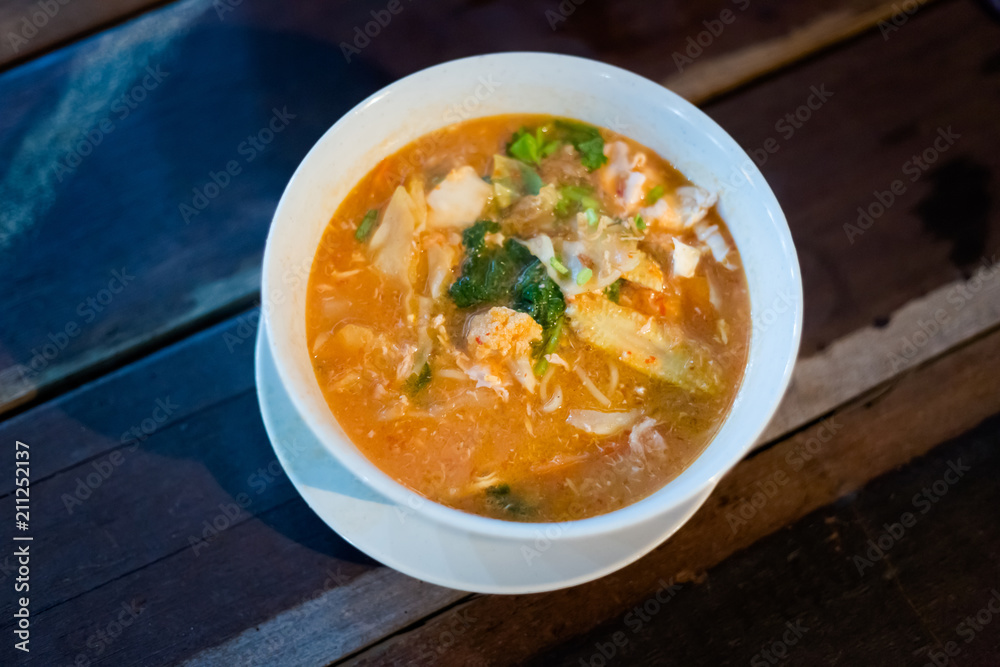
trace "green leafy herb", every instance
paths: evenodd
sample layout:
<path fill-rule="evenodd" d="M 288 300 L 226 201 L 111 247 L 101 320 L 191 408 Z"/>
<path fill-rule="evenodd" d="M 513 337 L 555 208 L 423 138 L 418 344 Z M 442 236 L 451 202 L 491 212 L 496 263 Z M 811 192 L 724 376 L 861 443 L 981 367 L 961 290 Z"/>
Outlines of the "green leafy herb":
<path fill-rule="evenodd" d="M 559 188 L 560 198 L 555 207 L 555 213 L 561 217 L 565 217 L 580 210 L 592 209 L 596 212 L 600 212 L 602 208 L 601 204 L 597 199 L 592 196 L 593 191 L 592 187 L 579 185 L 567 185 Z"/>
<path fill-rule="evenodd" d="M 576 283 L 581 286 L 585 284 L 593 277 L 593 270 L 589 268 L 585 268 L 579 272 L 576 279 Z"/>
<path fill-rule="evenodd" d="M 488 501 L 496 510 L 516 516 L 522 516 L 530 513 L 534 508 L 530 506 L 524 501 L 512 493 L 509 484 L 505 483 L 501 483 L 488 487 L 485 491 Z"/>
<path fill-rule="evenodd" d="M 664 189 L 662 185 L 656 185 L 651 189 L 647 195 L 646 200 L 646 205 L 652 205 L 664 195 Z"/>
<path fill-rule="evenodd" d="M 607 158 L 604 154 L 604 141 L 599 130 L 595 127 L 578 122 L 558 120 L 555 124 L 563 139 L 574 146 L 581 156 L 581 162 L 589 171 L 593 171 L 607 162 Z"/>
<path fill-rule="evenodd" d="M 378 211 L 375 209 L 370 209 L 365 215 L 359 224 L 355 233 L 356 240 L 360 242 L 365 242 L 375 228 L 378 216 Z"/>
<path fill-rule="evenodd" d="M 643 231 L 647 228 L 647 224 L 645 220 L 641 216 L 637 216 L 635 220 L 635 225 L 638 230 Z"/>
<path fill-rule="evenodd" d="M 534 351 L 537 360 L 533 368 L 535 375 L 540 376 L 544 375 L 549 365 L 546 355 L 553 353 L 558 348 L 565 318 L 560 316 L 553 325 L 544 332 L 543 341 L 538 345 Z"/>
<path fill-rule="evenodd" d="M 509 484 L 505 483 L 501 483 L 487 487 L 486 491 L 487 495 L 491 496 L 496 497 L 507 495 L 510 493 L 510 488 Z"/>
<path fill-rule="evenodd" d="M 480 221 L 463 232 L 463 243 L 466 249 L 466 256 L 462 264 L 460 277 L 449 287 L 449 294 L 458 307 L 463 308 L 479 305 L 502 305 L 530 315 L 545 329 L 551 328 L 562 316 L 565 309 L 565 300 L 558 286 L 548 275 L 543 265 L 521 243 L 509 238 L 502 245 L 486 243 L 487 233 L 499 231 L 499 224 L 489 221 Z"/>
<path fill-rule="evenodd" d="M 561 142 L 558 140 L 546 141 L 544 136 L 550 132 L 549 126 L 539 126 L 533 133 L 524 126 L 515 133 L 507 147 L 507 154 L 529 165 L 539 165 L 542 159 L 548 156 L 558 148 Z"/>
<path fill-rule="evenodd" d="M 623 280 L 620 278 L 605 288 L 604 293 L 607 297 L 610 300 L 614 303 L 619 303 L 620 297 L 620 292 Z"/>
<path fill-rule="evenodd" d="M 404 389 L 406 393 L 412 396 L 418 393 L 430 383 L 432 376 L 431 368 L 429 363 L 425 363 L 421 370 L 412 374 L 404 384 Z"/>

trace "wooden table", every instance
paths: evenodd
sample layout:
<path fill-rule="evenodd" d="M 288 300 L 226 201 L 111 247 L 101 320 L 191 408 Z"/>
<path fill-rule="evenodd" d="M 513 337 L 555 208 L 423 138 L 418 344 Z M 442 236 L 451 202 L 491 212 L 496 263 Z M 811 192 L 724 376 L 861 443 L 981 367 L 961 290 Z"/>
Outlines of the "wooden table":
<path fill-rule="evenodd" d="M 410 2 L 366 41 L 358 36 L 390 3 L 269 3 L 259 0 L 9 1 L 0 10 L 0 466 L 2 663 L 43 665 L 610 664 L 1000 665 L 1000 454 L 1000 131 L 1000 25 L 967 0 L 787 2 L 775 0 L 567 1 Z M 704 107 L 755 157 L 785 208 L 802 263 L 807 304 L 803 345 L 792 388 L 758 450 L 726 477 L 701 511 L 674 537 L 632 566 L 590 584 L 547 594 L 509 597 L 470 595 L 412 580 L 363 556 L 314 516 L 276 466 L 257 408 L 252 369 L 261 255 L 273 207 L 293 169 L 319 135 L 363 96 L 414 70 L 457 56 L 508 49 L 557 51 L 603 59 L 663 82 Z M 15 650 L 17 549 L 30 543 L 30 654 Z M 15 529 L 15 442 L 30 447 L 30 527 Z M 277 112 L 288 117 L 285 129 L 266 144 L 252 140 Z M 218 175 L 232 160 L 242 171 L 223 185 Z M 252 502 L 232 512 L 239 493 Z"/>

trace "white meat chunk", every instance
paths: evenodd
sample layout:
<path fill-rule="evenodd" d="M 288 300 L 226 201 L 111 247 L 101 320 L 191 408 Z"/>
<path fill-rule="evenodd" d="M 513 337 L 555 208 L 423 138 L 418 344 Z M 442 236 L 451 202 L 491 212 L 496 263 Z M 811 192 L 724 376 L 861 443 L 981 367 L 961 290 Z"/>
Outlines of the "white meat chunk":
<path fill-rule="evenodd" d="M 470 166 L 464 166 L 453 170 L 428 194 L 426 199 L 429 210 L 427 221 L 428 227 L 434 229 L 465 227 L 476 221 L 482 211 L 493 191 L 491 186 L 482 180 L 475 170 Z"/>

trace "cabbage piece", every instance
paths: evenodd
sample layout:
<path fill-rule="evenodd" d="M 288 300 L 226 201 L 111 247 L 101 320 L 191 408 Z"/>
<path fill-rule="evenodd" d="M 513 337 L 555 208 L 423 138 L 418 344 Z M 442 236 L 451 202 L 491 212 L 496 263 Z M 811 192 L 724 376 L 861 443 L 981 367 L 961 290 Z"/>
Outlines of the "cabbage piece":
<path fill-rule="evenodd" d="M 369 248 L 373 256 L 373 264 L 381 273 L 405 289 L 412 290 L 410 273 L 415 259 L 415 232 L 416 220 L 414 214 L 416 207 L 411 197 L 403 187 L 399 185 L 394 192 L 383 214 L 382 221 L 371 238 Z"/>
<path fill-rule="evenodd" d="M 570 410 L 566 422 L 573 427 L 592 434 L 606 436 L 620 432 L 632 426 L 642 415 L 642 410 L 636 410 L 624 412 L 620 411 L 608 412 L 593 410 Z"/>
<path fill-rule="evenodd" d="M 566 309 L 570 326 L 581 339 L 606 352 L 614 355 L 625 364 L 649 376 L 672 384 L 691 392 L 698 391 L 713 394 L 720 390 L 720 380 L 718 370 L 706 349 L 695 341 L 687 339 L 680 328 L 672 324 L 657 321 L 634 310 L 617 305 L 600 295 L 587 294 L 577 296 Z"/>

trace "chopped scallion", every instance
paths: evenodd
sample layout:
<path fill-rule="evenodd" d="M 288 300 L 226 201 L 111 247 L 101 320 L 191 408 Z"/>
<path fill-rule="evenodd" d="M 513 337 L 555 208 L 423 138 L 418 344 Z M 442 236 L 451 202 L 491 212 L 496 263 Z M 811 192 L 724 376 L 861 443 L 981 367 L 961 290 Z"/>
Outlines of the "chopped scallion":
<path fill-rule="evenodd" d="M 599 217 L 596 211 L 592 207 L 585 210 L 585 215 L 587 219 L 588 225 L 592 227 L 597 226 L 599 221 Z"/>
<path fill-rule="evenodd" d="M 589 268 L 585 268 L 578 273 L 576 280 L 577 285 L 583 285 L 590 281 L 593 276 L 593 271 Z"/>
<path fill-rule="evenodd" d="M 359 224 L 355 234 L 356 241 L 365 242 L 375 228 L 378 216 L 378 212 L 375 208 L 368 211 Z"/>
<path fill-rule="evenodd" d="M 646 200 L 647 205 L 652 205 L 664 195 L 664 189 L 662 185 L 657 185 L 651 189 L 647 195 Z"/>
<path fill-rule="evenodd" d="M 553 257 L 550 261 L 552 268 L 556 270 L 559 274 L 564 275 L 569 275 L 570 271 L 557 257 Z"/>
<path fill-rule="evenodd" d="M 647 228 L 647 224 L 645 220 L 641 216 L 637 216 L 635 220 L 635 225 L 638 230 L 643 231 Z"/>

